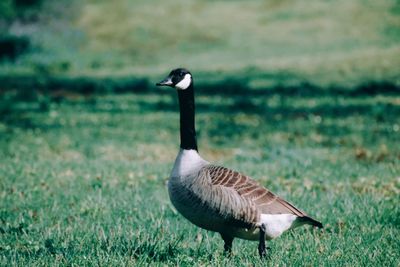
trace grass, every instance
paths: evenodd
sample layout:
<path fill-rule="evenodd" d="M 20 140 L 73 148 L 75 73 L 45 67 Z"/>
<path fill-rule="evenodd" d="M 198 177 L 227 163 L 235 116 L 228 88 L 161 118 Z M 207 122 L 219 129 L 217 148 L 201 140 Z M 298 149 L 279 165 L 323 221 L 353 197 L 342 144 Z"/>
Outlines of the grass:
<path fill-rule="evenodd" d="M 183 64 L 197 71 L 214 72 L 212 71 L 237 72 L 247 68 L 262 73 L 284 72 L 293 79 L 301 78 L 317 84 L 327 84 L 359 81 L 367 78 L 377 80 L 394 79 L 398 72 L 391 68 L 400 64 L 396 55 L 399 55 L 398 6 L 392 1 L 375 2 L 371 1 L 342 1 L 333 3 L 328 1 L 271 1 L 267 3 L 263 1 L 218 1 L 214 2 L 184 1 L 156 5 L 141 1 L 135 2 L 120 0 L 118 6 L 105 2 L 92 2 L 84 7 L 77 25 L 89 35 L 87 45 L 94 51 L 105 51 L 112 47 L 117 51 L 126 55 L 126 59 L 136 63 L 127 63 L 127 70 L 124 66 L 118 70 L 127 73 L 137 73 L 150 68 L 150 73 Z M 108 13 L 113 8 L 118 8 L 118 12 Z"/>
<path fill-rule="evenodd" d="M 399 87 L 400 51 L 399 4 L 393 0 L 375 1 L 354 0 L 326 1 L 250 1 L 146 1 L 117 0 L 112 2 L 87 0 L 63 2 L 45 1 L 43 14 L 39 14 L 37 23 L 25 25 L 17 22 L 11 29 L 11 33 L 28 35 L 32 41 L 32 51 L 18 59 L 15 64 L 0 63 L 0 71 L 3 75 L 14 76 L 17 81 L 20 74 L 80 77 L 121 77 L 151 78 L 165 75 L 165 71 L 178 66 L 185 66 L 208 80 L 221 80 L 238 75 L 248 77 L 252 87 L 258 87 L 299 85 L 305 82 L 328 88 L 334 86 L 354 87 L 367 82 L 389 82 Z"/>
<path fill-rule="evenodd" d="M 165 184 L 179 146 L 177 101 L 174 92 L 162 90 L 152 94 L 90 96 L 68 95 L 57 102 L 50 101 L 45 109 L 39 102 L 15 102 L 0 122 L 0 161 L 0 265 L 5 266 L 93 266 L 137 266 L 156 265 L 234 266 L 265 265 L 257 256 L 257 243 L 235 239 L 232 258 L 225 258 L 222 252 L 223 243 L 219 235 L 199 229 L 189 223 L 176 212 L 170 203 Z M 398 95 L 367 95 L 347 96 L 327 94 L 317 96 L 300 94 L 238 95 L 205 94 L 199 91 L 197 99 L 197 122 L 200 152 L 206 159 L 246 173 L 281 196 L 291 201 L 325 224 L 325 229 L 321 231 L 305 227 L 294 230 L 267 244 L 271 247 L 269 266 L 398 266 L 400 246 L 399 237 L 400 164 L 399 131 L 400 99 Z"/>

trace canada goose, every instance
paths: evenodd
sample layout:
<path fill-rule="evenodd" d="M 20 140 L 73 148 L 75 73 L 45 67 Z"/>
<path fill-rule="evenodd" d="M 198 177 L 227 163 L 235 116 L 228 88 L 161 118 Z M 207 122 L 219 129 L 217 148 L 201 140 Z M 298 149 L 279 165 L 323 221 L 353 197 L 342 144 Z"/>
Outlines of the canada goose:
<path fill-rule="evenodd" d="M 196 141 L 194 92 L 192 75 L 187 69 L 179 68 L 171 71 L 165 79 L 157 84 L 157 86 L 167 86 L 176 88 L 178 93 L 180 110 L 180 150 L 173 167 L 168 184 L 168 190 L 171 201 L 177 210 L 188 220 L 199 227 L 219 233 L 224 241 L 224 250 L 230 254 L 234 237 L 249 240 L 259 240 L 258 250 L 260 257 L 266 256 L 265 240 L 270 240 L 279 236 L 287 230 L 306 224 L 322 228 L 322 224 L 288 202 L 277 196 L 249 177 L 227 168 L 213 165 L 205 160 L 199 155 Z"/>

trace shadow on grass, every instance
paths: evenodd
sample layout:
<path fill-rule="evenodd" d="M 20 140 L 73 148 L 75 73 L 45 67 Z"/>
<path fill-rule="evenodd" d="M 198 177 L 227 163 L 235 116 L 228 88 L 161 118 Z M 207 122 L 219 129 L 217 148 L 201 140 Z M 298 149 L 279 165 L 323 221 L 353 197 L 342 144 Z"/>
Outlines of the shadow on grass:
<path fill-rule="evenodd" d="M 365 103 L 351 104 L 336 103 L 297 107 L 286 104 L 275 105 L 272 107 L 262 103 L 256 103 L 260 98 L 252 98 L 234 97 L 231 103 L 223 103 L 201 102 L 196 103 L 196 109 L 199 114 L 212 113 L 218 113 L 234 115 L 240 113 L 244 113 L 248 115 L 257 115 L 270 122 L 288 120 L 307 119 L 311 116 L 318 116 L 325 119 L 330 118 L 344 118 L 352 116 L 368 116 L 380 122 L 391 121 L 400 115 L 400 105 L 396 105 L 388 103 L 373 103 L 369 104 Z M 58 128 L 56 120 L 54 125 L 42 125 L 38 122 L 32 122 L 28 113 L 47 113 L 51 104 L 51 99 L 50 102 L 42 103 L 43 102 L 31 103 L 12 101 L 9 106 L 2 110 L 0 120 L 7 125 L 28 129 L 33 128 Z M 151 102 L 139 100 L 132 103 L 139 111 L 139 113 L 163 112 L 179 112 L 177 101 L 172 99 L 169 101 L 164 101 Z M 91 113 L 123 114 L 131 112 L 138 112 L 125 109 L 111 103 L 108 107 L 97 104 L 96 100 L 90 99 L 81 103 Z M 68 102 L 72 108 L 75 104 L 69 100 Z M 64 126 L 60 124 L 59 127 Z"/>
<path fill-rule="evenodd" d="M 20 75 L 16 76 L 0 75 L 0 93 L 9 90 L 17 90 L 23 93 L 29 93 L 33 88 L 37 91 L 51 94 L 58 91 L 82 94 L 84 95 L 114 93 L 153 93 L 155 88 L 156 81 L 151 81 L 147 78 L 143 77 L 132 77 L 134 76 L 101 78 L 95 77 L 78 77 L 39 75 Z M 253 89 L 250 83 L 251 79 L 246 77 L 240 78 L 227 76 L 225 79 L 211 83 L 200 82 L 196 82 L 196 90 L 198 94 L 213 95 L 245 95 L 256 96 L 273 94 L 309 96 L 332 95 L 359 96 L 381 94 L 400 94 L 400 87 L 392 82 L 384 81 L 370 81 L 351 88 L 346 88 L 338 86 L 321 87 L 307 82 L 303 82 L 295 86 L 276 85 L 257 89 Z M 279 76 L 274 73 L 275 80 L 279 80 Z"/>
<path fill-rule="evenodd" d="M 155 87 L 146 79 L 124 78 L 119 79 L 61 78 L 50 78 L 44 81 L 36 77 L 23 77 L 19 80 L 14 78 L 0 77 L 0 81 L 4 82 L 0 94 L 0 121 L 7 125 L 25 129 L 40 128 L 44 129 L 62 127 L 62 125 L 43 125 L 39 122 L 33 122 L 30 118 L 29 113 L 44 113 L 49 111 L 51 105 L 64 102 L 73 106 L 76 99 L 80 105 L 84 105 L 92 113 L 106 113 L 113 114 L 133 112 L 150 112 L 159 111 L 178 112 L 177 98 L 170 91 L 162 90 L 155 91 Z M 390 83 L 367 83 L 354 88 L 321 88 L 306 83 L 300 86 L 292 87 L 277 86 L 263 89 L 251 89 L 246 85 L 246 81 L 228 79 L 223 82 L 212 84 L 200 84 L 196 90 L 196 96 L 222 96 L 231 101 L 219 103 L 199 99 L 196 104 L 197 112 L 202 113 L 216 112 L 227 114 L 245 113 L 258 115 L 264 117 L 266 121 L 299 119 L 306 118 L 312 115 L 328 118 L 343 118 L 356 115 L 371 116 L 380 121 L 391 120 L 400 114 L 400 105 L 377 103 L 365 104 L 367 103 L 345 104 L 335 101 L 339 96 L 349 98 L 366 98 L 377 94 L 400 95 L 400 88 Z M 140 95 L 146 94 L 171 95 L 170 100 L 149 101 L 137 99 L 131 104 L 137 107 L 137 111 L 130 111 L 114 103 L 110 103 L 107 108 L 98 104 L 97 97 L 109 93 L 134 93 Z M 290 105 L 286 98 L 294 99 L 299 98 L 306 98 L 331 97 L 333 103 L 321 103 L 316 105 L 296 107 Z M 279 99 L 277 105 L 267 106 L 267 100 L 273 96 Z"/>

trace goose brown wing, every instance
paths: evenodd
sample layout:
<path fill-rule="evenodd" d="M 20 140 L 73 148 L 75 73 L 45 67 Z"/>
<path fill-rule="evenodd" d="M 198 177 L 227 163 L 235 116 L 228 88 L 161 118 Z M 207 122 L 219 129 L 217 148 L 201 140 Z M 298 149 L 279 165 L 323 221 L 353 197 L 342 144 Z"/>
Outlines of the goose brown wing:
<path fill-rule="evenodd" d="M 254 205 L 258 212 L 264 214 L 293 214 L 302 217 L 307 215 L 302 211 L 298 209 L 290 203 L 277 196 L 267 189 L 249 177 L 241 174 L 238 172 L 219 166 L 210 165 L 206 167 L 212 186 L 220 186 L 226 188 L 233 189 L 241 198 L 247 200 L 249 205 Z"/>

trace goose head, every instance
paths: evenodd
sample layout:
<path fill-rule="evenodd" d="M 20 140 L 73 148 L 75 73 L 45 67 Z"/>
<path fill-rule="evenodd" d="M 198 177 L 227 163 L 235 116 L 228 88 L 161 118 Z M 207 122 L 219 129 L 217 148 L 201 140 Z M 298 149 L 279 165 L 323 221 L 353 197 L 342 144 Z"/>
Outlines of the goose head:
<path fill-rule="evenodd" d="M 192 83 L 192 76 L 190 72 L 186 69 L 182 68 L 179 68 L 172 70 L 168 76 L 163 80 L 155 85 L 160 86 L 167 86 L 176 88 L 178 90 L 184 90 L 188 88 Z"/>

